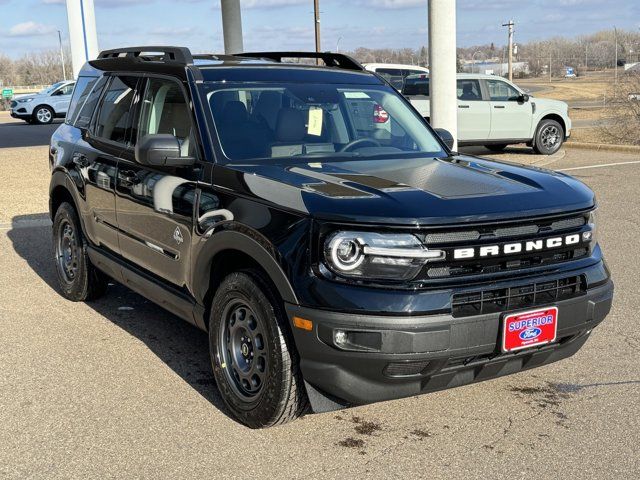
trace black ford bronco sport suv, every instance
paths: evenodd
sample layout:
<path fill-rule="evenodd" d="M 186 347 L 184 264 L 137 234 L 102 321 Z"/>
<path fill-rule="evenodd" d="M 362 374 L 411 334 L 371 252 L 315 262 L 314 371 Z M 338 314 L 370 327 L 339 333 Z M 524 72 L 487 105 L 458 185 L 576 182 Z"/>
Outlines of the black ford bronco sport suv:
<path fill-rule="evenodd" d="M 419 394 L 506 375 L 557 361 L 575 354 L 610 310 L 614 289 L 596 237 L 594 193 L 581 182 L 563 173 L 511 165 L 453 153 L 447 145 L 451 135 L 434 131 L 392 86 L 345 55 L 326 53 L 247 53 L 236 56 L 194 55 L 185 47 L 142 47 L 107 51 L 83 66 L 65 123 L 53 135 L 50 148 L 50 208 L 57 275 L 63 296 L 76 301 L 92 300 L 105 292 L 108 278 L 113 278 L 209 333 L 212 367 L 218 387 L 232 414 L 249 427 L 266 427 L 291 420 L 310 408 L 316 412 Z"/>

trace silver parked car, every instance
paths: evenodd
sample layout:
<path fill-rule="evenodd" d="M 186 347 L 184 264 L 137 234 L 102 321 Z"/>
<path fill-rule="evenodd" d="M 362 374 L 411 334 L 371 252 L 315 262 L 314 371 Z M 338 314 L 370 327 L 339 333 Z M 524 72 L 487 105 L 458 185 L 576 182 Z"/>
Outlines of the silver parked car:
<path fill-rule="evenodd" d="M 54 118 L 64 118 L 68 109 L 72 93 L 76 82 L 72 80 L 59 82 L 35 94 L 22 95 L 15 97 L 11 103 L 11 107 L 10 113 L 12 117 L 24 120 L 28 123 L 43 124 L 48 124 L 52 122 Z"/>
<path fill-rule="evenodd" d="M 494 151 L 500 151 L 510 144 L 526 143 L 534 148 L 537 153 L 549 155 L 559 150 L 565 140 L 569 138 L 571 129 L 571 121 L 568 114 L 568 105 L 562 101 L 532 97 L 514 84 L 501 77 L 477 74 L 458 74 L 457 81 L 458 115 L 458 140 L 460 146 L 473 145 L 483 145 Z M 419 74 L 409 76 L 405 80 L 402 92 L 425 119 L 430 120 L 429 75 Z"/>

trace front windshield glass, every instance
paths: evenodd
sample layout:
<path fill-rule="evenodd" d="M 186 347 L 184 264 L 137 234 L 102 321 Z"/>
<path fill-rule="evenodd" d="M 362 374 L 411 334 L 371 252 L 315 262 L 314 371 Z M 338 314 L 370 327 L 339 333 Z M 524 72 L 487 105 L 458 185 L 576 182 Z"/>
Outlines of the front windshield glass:
<path fill-rule="evenodd" d="M 48 94 L 52 92 L 63 84 L 65 82 L 58 82 L 42 90 L 37 94 L 41 95 Z"/>
<path fill-rule="evenodd" d="M 420 118 L 393 89 L 386 86 L 295 83 L 255 83 L 238 85 L 223 83 L 206 83 L 203 88 L 212 113 L 222 149 L 227 158 L 235 163 L 251 160 L 275 163 L 292 157 L 367 158 L 385 156 L 427 154 L 432 157 L 446 155 L 438 141 Z"/>

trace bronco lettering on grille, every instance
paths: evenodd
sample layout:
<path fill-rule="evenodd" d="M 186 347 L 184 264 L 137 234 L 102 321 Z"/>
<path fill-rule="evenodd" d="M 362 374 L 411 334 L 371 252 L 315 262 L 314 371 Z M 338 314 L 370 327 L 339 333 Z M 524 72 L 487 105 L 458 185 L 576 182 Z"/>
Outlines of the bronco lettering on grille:
<path fill-rule="evenodd" d="M 499 245 L 491 245 L 485 246 L 455 249 L 453 252 L 454 259 L 459 260 L 478 258 L 485 258 L 495 256 L 511 255 L 521 253 L 540 251 L 557 248 L 565 246 L 575 245 L 581 242 L 581 234 L 572 234 L 562 237 L 553 237 L 542 240 L 527 241 L 510 243 Z"/>

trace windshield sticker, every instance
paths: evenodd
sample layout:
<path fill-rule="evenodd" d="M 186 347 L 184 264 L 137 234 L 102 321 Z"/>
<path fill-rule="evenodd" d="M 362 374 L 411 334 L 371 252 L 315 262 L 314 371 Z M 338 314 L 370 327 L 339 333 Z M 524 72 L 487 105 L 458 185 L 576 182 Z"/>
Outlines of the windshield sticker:
<path fill-rule="evenodd" d="M 308 120 L 307 135 L 320 136 L 322 131 L 323 115 L 323 111 L 320 107 L 310 106 L 308 116 Z"/>
<path fill-rule="evenodd" d="M 365 92 L 349 91 L 345 91 L 347 92 L 343 92 L 346 99 L 369 99 L 370 97 Z"/>

